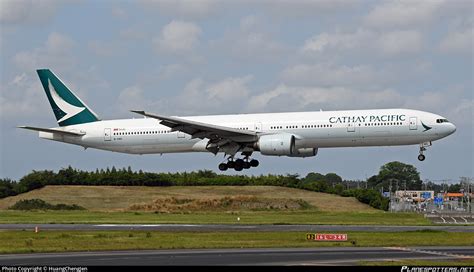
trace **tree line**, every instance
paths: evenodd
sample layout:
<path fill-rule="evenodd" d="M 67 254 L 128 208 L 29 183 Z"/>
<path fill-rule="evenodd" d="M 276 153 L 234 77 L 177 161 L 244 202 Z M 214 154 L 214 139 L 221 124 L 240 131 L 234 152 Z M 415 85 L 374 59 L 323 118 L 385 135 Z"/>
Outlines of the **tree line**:
<path fill-rule="evenodd" d="M 388 191 L 390 184 L 403 184 L 407 190 L 419 190 L 423 185 L 418 172 L 414 166 L 396 162 L 391 162 L 382 166 L 378 174 L 371 177 L 366 181 L 356 181 L 344 180 L 338 175 L 334 173 L 323 174 L 312 172 L 303 177 L 294 174 L 280 175 L 263 175 L 255 176 L 218 174 L 209 170 L 202 170 L 190 172 L 166 173 L 157 173 L 140 171 L 133 171 L 131 167 L 118 169 L 114 167 L 92 171 L 82 171 L 69 166 L 56 172 L 48 170 L 34 171 L 22 177 L 18 182 L 7 178 L 0 179 L 0 198 L 16 195 L 41 188 L 47 185 L 84 185 L 107 186 L 204 186 L 217 185 L 224 186 L 228 185 L 239 186 L 251 185 L 256 186 L 266 185 L 287 187 L 334 194 L 346 197 L 355 197 L 360 201 L 378 209 L 387 210 L 390 201 L 382 196 L 381 191 Z M 393 192 L 396 186 L 391 186 Z"/>

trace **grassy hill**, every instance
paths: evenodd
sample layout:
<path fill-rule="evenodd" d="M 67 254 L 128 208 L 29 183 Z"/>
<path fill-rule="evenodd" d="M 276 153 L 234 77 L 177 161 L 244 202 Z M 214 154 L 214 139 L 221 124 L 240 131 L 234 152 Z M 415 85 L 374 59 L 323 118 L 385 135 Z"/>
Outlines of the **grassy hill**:
<path fill-rule="evenodd" d="M 23 199 L 41 199 L 52 204 L 75 204 L 92 211 L 152 210 L 158 206 L 166 205 L 168 203 L 193 203 L 187 206 L 191 210 L 195 210 L 201 207 L 196 205 L 212 206 L 214 202 L 221 203 L 229 199 L 235 202 L 228 208 L 234 210 L 240 206 L 245 206 L 246 201 L 250 203 L 249 207 L 260 207 L 265 206 L 272 207 L 296 207 L 302 200 L 318 210 L 325 212 L 377 212 L 379 211 L 350 197 L 345 198 L 335 195 L 308 191 L 297 189 L 272 186 L 178 186 L 165 187 L 118 186 L 46 186 L 46 187 L 8 198 L 0 199 L 0 210 L 4 210 Z M 166 206 L 173 212 L 173 206 Z"/>

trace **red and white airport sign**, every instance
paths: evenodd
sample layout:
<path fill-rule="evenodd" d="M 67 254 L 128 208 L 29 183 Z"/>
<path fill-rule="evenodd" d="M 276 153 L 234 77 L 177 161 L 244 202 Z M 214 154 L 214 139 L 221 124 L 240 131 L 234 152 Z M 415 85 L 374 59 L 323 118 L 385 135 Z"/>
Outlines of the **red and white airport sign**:
<path fill-rule="evenodd" d="M 347 241 L 347 234 L 321 234 L 317 233 L 315 234 L 307 234 L 307 240 L 324 241 Z"/>

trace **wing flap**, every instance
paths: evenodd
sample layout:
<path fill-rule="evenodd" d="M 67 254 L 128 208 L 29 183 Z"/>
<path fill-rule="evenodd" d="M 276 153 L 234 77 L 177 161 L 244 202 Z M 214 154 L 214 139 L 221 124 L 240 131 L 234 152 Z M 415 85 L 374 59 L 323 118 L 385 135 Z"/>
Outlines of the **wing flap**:
<path fill-rule="evenodd" d="M 242 130 L 223 126 L 205 123 L 189 120 L 183 118 L 166 116 L 148 113 L 144 111 L 136 111 L 132 110 L 132 112 L 160 120 L 160 124 L 170 127 L 174 131 L 180 131 L 192 135 L 193 138 L 225 138 L 240 142 L 244 142 L 255 141 L 258 137 L 256 131 L 246 130 Z"/>

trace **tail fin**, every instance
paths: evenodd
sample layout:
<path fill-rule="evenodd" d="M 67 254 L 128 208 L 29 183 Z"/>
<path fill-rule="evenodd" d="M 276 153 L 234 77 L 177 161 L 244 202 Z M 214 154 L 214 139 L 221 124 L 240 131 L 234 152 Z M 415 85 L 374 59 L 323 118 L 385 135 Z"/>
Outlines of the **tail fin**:
<path fill-rule="evenodd" d="M 60 126 L 65 126 L 99 121 L 100 120 L 97 115 L 70 90 L 66 87 L 62 81 L 48 69 L 39 69 L 37 72 L 59 125 Z"/>

